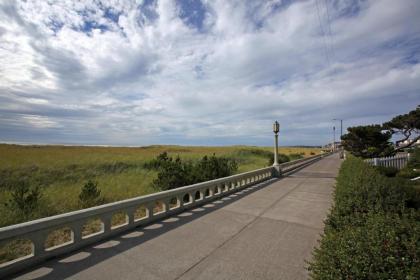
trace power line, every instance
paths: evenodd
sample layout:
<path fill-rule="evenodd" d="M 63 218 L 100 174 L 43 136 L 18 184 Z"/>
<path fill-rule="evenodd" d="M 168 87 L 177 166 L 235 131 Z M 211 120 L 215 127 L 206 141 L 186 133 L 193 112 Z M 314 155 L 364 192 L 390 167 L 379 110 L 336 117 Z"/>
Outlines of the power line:
<path fill-rule="evenodd" d="M 328 35 L 330 39 L 331 47 L 331 51 L 334 59 L 335 56 L 334 43 L 334 41 L 332 36 L 331 25 L 331 20 L 329 10 L 329 6 L 327 0 L 324 0 L 324 4 L 326 8 L 327 22 L 328 31 Z"/>
<path fill-rule="evenodd" d="M 326 56 L 328 65 L 330 66 L 331 64 L 330 57 L 328 51 L 328 45 L 327 43 L 325 34 L 321 19 L 319 5 L 318 0 L 315 0 L 316 7 L 319 23 L 321 31 L 323 37 L 324 45 L 324 49 Z"/>

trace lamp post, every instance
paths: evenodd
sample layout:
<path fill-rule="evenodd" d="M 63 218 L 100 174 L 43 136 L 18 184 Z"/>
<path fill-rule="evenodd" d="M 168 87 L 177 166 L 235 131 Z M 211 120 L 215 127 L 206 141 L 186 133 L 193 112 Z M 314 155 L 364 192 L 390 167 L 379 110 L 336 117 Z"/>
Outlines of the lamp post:
<path fill-rule="evenodd" d="M 273 124 L 273 130 L 275 138 L 274 153 L 274 161 L 273 166 L 275 169 L 277 173 L 277 177 L 281 176 L 280 175 L 280 169 L 278 161 L 278 134 L 280 129 L 280 125 L 276 120 Z"/>
<path fill-rule="evenodd" d="M 333 136 L 334 134 L 333 139 L 333 146 L 332 147 L 334 153 L 335 151 L 336 144 L 335 141 L 336 143 L 335 136 L 335 126 L 333 126 Z"/>
<path fill-rule="evenodd" d="M 333 119 L 333 121 L 340 121 L 340 144 L 341 142 L 341 138 L 343 135 L 343 119 L 335 119 L 337 118 Z"/>
<path fill-rule="evenodd" d="M 342 144 L 343 128 L 343 119 L 333 119 L 333 121 L 340 121 L 340 158 L 344 159 L 344 152 Z"/>

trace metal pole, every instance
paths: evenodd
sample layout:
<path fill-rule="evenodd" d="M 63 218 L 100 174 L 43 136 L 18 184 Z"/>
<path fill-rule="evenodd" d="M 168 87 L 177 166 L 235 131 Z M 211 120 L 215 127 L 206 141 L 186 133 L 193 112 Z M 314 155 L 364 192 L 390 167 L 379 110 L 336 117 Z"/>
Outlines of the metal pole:
<path fill-rule="evenodd" d="M 340 131 L 341 129 L 340 134 L 340 142 L 341 144 L 341 139 L 343 135 L 343 121 L 341 118 L 340 123 Z"/>
<path fill-rule="evenodd" d="M 333 151 L 335 151 L 335 141 L 336 143 L 335 138 L 335 126 L 333 126 L 333 136 L 334 134 L 333 139 Z"/>
<path fill-rule="evenodd" d="M 280 177 L 281 175 L 281 171 L 280 166 L 278 162 L 278 134 L 280 130 L 280 125 L 276 120 L 273 125 L 273 131 L 275 136 L 274 155 L 273 172 L 273 176 L 276 177 Z"/>
<path fill-rule="evenodd" d="M 275 139 L 274 154 L 274 162 L 273 166 L 277 166 L 279 165 L 278 160 L 278 135 L 279 134 L 275 133 Z"/>

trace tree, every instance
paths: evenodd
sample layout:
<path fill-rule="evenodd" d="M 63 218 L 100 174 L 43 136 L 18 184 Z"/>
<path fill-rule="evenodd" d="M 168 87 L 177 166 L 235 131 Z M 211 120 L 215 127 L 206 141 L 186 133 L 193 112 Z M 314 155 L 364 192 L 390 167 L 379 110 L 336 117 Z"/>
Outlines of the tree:
<path fill-rule="evenodd" d="M 85 208 L 94 206 L 101 203 L 100 195 L 101 191 L 97 188 L 97 183 L 92 181 L 93 180 L 89 180 L 83 187 L 80 194 L 79 195 L 79 201 L 82 207 Z"/>
<path fill-rule="evenodd" d="M 393 135 L 401 135 L 404 137 L 396 141 L 397 146 L 410 138 L 411 136 L 416 135 L 412 140 L 412 142 L 404 146 L 397 148 L 396 151 L 412 146 L 416 141 L 420 139 L 420 104 L 416 109 L 406 114 L 396 116 L 390 121 L 383 124 L 383 129 L 387 130 Z"/>
<path fill-rule="evenodd" d="M 392 145 L 389 141 L 392 135 L 392 133 L 388 131 L 383 131 L 382 126 L 380 125 L 370 125 L 366 126 L 362 126 L 352 127 L 348 128 L 348 133 L 342 136 L 342 144 L 345 149 L 353 154 L 353 155 L 361 157 L 366 158 L 378 157 L 388 155 L 393 153 L 393 149 Z"/>
<path fill-rule="evenodd" d="M 32 188 L 26 180 L 21 180 L 17 182 L 17 183 L 11 193 L 11 199 L 4 205 L 12 211 L 16 211 L 26 219 L 32 215 L 34 210 L 39 207 L 39 201 L 42 195 L 40 188 L 37 186 Z"/>

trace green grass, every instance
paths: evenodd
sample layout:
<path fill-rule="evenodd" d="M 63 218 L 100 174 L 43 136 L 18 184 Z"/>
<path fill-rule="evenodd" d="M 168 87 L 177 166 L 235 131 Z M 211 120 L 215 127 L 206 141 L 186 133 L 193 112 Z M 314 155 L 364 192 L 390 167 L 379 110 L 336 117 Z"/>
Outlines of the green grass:
<path fill-rule="evenodd" d="M 234 159 L 238 162 L 238 173 L 265 167 L 268 162 L 267 153 L 272 151 L 271 147 L 230 146 L 224 147 L 155 146 L 141 147 L 91 147 L 69 146 L 27 146 L 0 144 L 0 207 L 0 227 L 24 221 L 79 209 L 78 196 L 83 185 L 90 179 L 97 181 L 105 202 L 111 202 L 151 193 L 157 191 L 151 187 L 151 183 L 156 176 L 156 171 L 144 169 L 143 164 L 154 158 L 159 154 L 165 151 L 172 156 L 179 155 L 182 159 L 195 160 L 207 155 L 225 156 Z M 16 181 L 24 177 L 32 185 L 39 185 L 42 189 L 41 208 L 29 218 L 19 218 L 4 205 L 8 200 Z M 303 154 L 308 157 L 312 153 L 321 153 L 319 148 L 304 148 L 280 147 L 279 152 L 287 155 L 296 154 Z"/>

